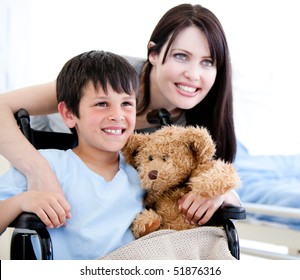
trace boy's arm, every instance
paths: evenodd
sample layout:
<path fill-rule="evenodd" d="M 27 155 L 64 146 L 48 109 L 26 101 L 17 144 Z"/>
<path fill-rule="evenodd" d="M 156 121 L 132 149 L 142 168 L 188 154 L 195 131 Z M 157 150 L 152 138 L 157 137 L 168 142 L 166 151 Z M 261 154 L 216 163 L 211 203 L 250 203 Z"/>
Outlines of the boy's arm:
<path fill-rule="evenodd" d="M 9 224 L 22 212 L 20 206 L 19 199 L 20 201 L 22 193 L 21 195 L 17 195 L 8 199 L 4 200 L 0 202 L 0 234 L 2 234 L 6 229 Z"/>
<path fill-rule="evenodd" d="M 61 194 L 52 192 L 47 192 L 27 191 L 7 199 L 0 202 L 0 234 L 4 232 L 8 225 L 19 215 L 23 212 L 31 212 L 36 214 L 42 221 L 46 226 L 50 228 L 57 227 L 61 226 L 65 224 L 67 218 L 70 218 L 69 209 L 68 203 L 67 205 Z"/>

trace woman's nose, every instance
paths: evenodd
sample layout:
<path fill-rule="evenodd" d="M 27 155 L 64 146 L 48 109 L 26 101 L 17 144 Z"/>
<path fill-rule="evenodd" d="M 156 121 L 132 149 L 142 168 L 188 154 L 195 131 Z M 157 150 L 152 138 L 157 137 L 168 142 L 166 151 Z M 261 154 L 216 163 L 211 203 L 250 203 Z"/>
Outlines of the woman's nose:
<path fill-rule="evenodd" d="M 188 79 L 192 81 L 198 81 L 200 78 L 201 73 L 200 68 L 198 65 L 191 65 L 191 66 L 187 68 L 184 72 L 184 76 Z"/>

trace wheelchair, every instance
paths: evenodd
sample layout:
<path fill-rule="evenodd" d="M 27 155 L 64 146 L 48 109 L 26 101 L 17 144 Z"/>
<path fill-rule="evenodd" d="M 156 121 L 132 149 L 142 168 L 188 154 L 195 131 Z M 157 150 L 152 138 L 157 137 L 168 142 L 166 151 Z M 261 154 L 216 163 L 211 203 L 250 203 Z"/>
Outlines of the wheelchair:
<path fill-rule="evenodd" d="M 14 228 L 11 241 L 10 259 L 15 260 L 37 260 L 35 259 L 49 260 L 53 260 L 53 247 L 50 235 L 42 221 L 34 213 L 22 213 L 8 226 Z M 32 129 L 30 123 L 30 116 L 26 110 L 20 109 L 15 115 L 19 128 L 25 136 L 33 145 L 37 149 L 45 149 L 49 148 L 66 150 L 70 148 L 75 147 L 77 143 L 77 139 L 76 135 L 67 133 L 43 131 Z M 246 218 L 246 212 L 243 207 L 226 204 L 223 204 L 215 213 L 207 225 L 214 226 L 222 226 L 226 233 L 229 251 L 234 258 L 240 260 L 240 250 L 238 234 L 233 222 L 230 220 L 240 220 Z M 156 123 L 161 126 L 171 124 L 169 113 L 166 110 L 162 109 L 151 112 L 148 117 L 148 121 L 152 123 Z M 33 244 L 33 239 L 38 240 L 38 246 Z M 38 253 L 36 247 L 39 247 Z"/>

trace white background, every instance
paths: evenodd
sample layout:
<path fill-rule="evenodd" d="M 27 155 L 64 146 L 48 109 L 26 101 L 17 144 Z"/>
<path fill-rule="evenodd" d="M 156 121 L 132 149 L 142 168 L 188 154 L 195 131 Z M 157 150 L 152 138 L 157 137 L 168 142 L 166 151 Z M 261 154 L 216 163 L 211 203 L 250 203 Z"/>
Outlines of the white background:
<path fill-rule="evenodd" d="M 237 136 L 252 154 L 300 154 L 300 113 L 299 106 L 300 100 L 299 79 L 300 51 L 299 35 L 300 18 L 298 13 L 297 1 L 290 0 L 280 1 L 255 0 L 249 1 L 227 0 L 203 0 L 188 2 L 201 4 L 214 12 L 220 20 L 226 33 L 231 53 L 234 79 L 235 117 Z M 38 83 L 54 80 L 62 66 L 69 58 L 82 52 L 93 49 L 101 49 L 118 53 L 118 54 L 145 57 L 147 43 L 154 27 L 163 14 L 171 7 L 184 2 L 173 0 L 155 0 L 149 1 L 131 0 L 0 0 L 0 92 Z"/>

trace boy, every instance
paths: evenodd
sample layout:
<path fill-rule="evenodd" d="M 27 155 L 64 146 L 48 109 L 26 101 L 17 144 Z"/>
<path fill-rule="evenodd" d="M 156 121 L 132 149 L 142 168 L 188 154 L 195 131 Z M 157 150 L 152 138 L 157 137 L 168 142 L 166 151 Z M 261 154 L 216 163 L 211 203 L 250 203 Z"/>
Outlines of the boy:
<path fill-rule="evenodd" d="M 58 110 L 67 126 L 77 133 L 78 144 L 75 148 L 66 151 L 56 150 L 40 150 L 41 154 L 46 158 L 57 176 L 72 210 L 72 219 L 69 213 L 69 205 L 56 193 L 50 193 L 27 191 L 26 177 L 13 168 L 0 177 L 0 234 L 22 212 L 35 212 L 49 228 L 54 248 L 54 259 L 96 259 L 119 247 L 123 246 L 134 239 L 130 229 L 130 225 L 134 218 L 142 209 L 143 192 L 140 186 L 139 178 L 135 169 L 125 163 L 120 151 L 134 130 L 136 114 L 136 95 L 138 88 L 138 78 L 136 72 L 124 58 L 108 52 L 98 51 L 91 51 L 79 55 L 69 60 L 64 66 L 58 76 L 56 85 L 57 89 Z"/>

